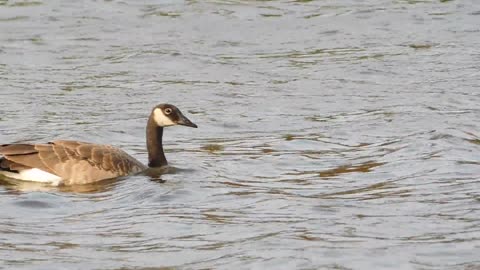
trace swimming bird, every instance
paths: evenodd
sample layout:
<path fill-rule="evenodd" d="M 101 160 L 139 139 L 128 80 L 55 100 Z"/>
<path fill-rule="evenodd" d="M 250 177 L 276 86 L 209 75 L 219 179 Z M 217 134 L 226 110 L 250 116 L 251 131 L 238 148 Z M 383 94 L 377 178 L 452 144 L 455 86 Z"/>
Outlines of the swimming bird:
<path fill-rule="evenodd" d="M 180 125 L 197 128 L 197 125 L 190 121 L 176 106 L 169 104 L 159 104 L 153 108 L 147 122 L 146 131 L 146 142 L 148 153 L 148 167 L 122 150 L 113 146 L 68 140 L 60 140 L 49 142 L 45 144 L 8 144 L 0 145 L 0 175 L 21 180 L 67 185 L 86 184 L 117 177 L 139 173 L 150 168 L 159 168 L 168 165 L 163 148 L 162 140 L 164 127 Z"/>

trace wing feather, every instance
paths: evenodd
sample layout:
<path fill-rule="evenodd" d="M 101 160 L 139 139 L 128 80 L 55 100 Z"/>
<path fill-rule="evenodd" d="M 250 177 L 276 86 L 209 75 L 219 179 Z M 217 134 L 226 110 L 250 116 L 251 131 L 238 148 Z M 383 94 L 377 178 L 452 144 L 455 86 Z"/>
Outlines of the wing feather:
<path fill-rule="evenodd" d="M 37 151 L 34 146 L 35 145 L 27 144 L 3 144 L 5 145 L 0 145 L 0 154 L 5 155 L 16 155 L 33 154 L 37 152 Z"/>
<path fill-rule="evenodd" d="M 0 146 L 0 154 L 3 155 L 5 160 L 10 161 L 9 168 L 12 168 L 12 163 L 18 164 L 17 167 L 22 167 L 37 168 L 59 176 L 63 179 L 71 183 L 88 183 L 110 178 L 136 173 L 146 169 L 147 167 L 120 149 L 107 145 L 103 145 L 74 141 L 61 140 L 50 142 L 47 144 L 13 144 Z"/>

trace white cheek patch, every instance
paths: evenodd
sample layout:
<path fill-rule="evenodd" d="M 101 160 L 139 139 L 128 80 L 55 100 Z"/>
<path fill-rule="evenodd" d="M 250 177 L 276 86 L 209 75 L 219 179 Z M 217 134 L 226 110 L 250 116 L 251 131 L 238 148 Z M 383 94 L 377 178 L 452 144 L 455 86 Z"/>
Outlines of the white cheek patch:
<path fill-rule="evenodd" d="M 154 111 L 154 119 L 158 126 L 164 127 L 169 126 L 176 125 L 170 118 L 165 115 L 161 109 L 157 108 Z"/>

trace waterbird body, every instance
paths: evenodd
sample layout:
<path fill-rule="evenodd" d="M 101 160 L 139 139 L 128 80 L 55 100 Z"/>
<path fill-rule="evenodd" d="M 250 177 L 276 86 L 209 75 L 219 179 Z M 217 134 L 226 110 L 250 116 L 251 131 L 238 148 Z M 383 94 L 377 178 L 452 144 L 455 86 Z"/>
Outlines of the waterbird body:
<path fill-rule="evenodd" d="M 0 171 L 0 175 L 21 180 L 70 185 L 91 183 L 107 179 L 138 173 L 148 169 L 162 167 L 168 164 L 164 153 L 162 141 L 164 127 L 176 125 L 182 125 L 196 128 L 197 126 L 184 116 L 178 108 L 170 104 L 161 104 L 154 107 L 147 122 L 146 135 L 146 141 L 148 153 L 148 166 L 143 164 L 122 150 L 110 145 L 103 145 L 85 142 L 62 140 L 55 141 L 44 144 L 8 144 L 0 145 Z"/>

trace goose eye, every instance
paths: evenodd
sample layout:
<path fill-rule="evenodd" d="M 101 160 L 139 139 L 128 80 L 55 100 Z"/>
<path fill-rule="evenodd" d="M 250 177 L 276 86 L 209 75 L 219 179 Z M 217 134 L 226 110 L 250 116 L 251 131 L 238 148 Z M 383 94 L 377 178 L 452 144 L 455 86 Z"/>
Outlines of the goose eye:
<path fill-rule="evenodd" d="M 167 115 L 172 113 L 172 109 L 171 108 L 166 108 L 164 111 L 166 115 L 167 113 Z"/>

